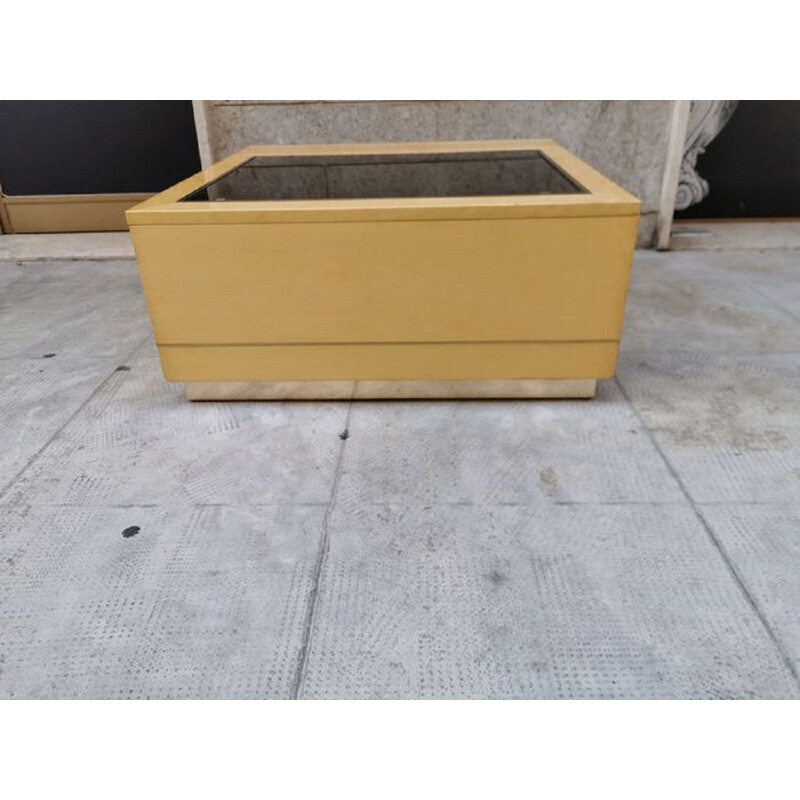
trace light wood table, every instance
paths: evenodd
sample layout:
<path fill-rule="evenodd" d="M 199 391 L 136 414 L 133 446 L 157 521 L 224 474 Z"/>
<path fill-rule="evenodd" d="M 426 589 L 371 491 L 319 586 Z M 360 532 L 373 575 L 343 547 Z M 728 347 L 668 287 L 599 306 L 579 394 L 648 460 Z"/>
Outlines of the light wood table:
<path fill-rule="evenodd" d="M 189 399 L 383 398 L 440 397 L 592 397 L 596 381 L 614 375 L 639 212 L 639 201 L 551 140 L 250 147 L 129 210 L 127 215 L 165 378 L 187 383 Z"/>

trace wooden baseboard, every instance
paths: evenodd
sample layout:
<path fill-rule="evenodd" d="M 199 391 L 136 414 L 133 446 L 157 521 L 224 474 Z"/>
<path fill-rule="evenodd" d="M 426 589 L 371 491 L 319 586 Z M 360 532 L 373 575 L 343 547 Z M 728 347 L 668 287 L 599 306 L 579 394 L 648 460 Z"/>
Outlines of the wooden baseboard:
<path fill-rule="evenodd" d="M 192 401 L 306 400 L 435 399 L 524 399 L 593 398 L 596 390 L 596 379 L 565 380 L 559 380 L 399 381 L 270 381 L 224 382 L 186 382 L 187 398 Z"/>
<path fill-rule="evenodd" d="M 146 193 L 126 194 L 66 195 L 40 196 L 5 196 L 2 201 L 3 227 L 7 233 L 87 232 L 92 231 L 127 231 L 125 211 L 153 195 Z"/>

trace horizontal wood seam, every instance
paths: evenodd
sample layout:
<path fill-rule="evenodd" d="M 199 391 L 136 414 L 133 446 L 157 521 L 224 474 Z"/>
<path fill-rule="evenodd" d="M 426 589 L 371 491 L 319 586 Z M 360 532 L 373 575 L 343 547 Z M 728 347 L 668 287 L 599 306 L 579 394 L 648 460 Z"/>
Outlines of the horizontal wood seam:
<path fill-rule="evenodd" d="M 574 344 L 618 344 L 620 339 L 598 339 L 564 340 L 553 339 L 539 340 L 491 340 L 442 340 L 420 341 L 356 341 L 262 342 L 211 343 L 207 342 L 171 343 L 156 342 L 157 347 L 187 348 L 204 347 L 285 347 L 350 346 L 400 346 L 417 345 L 421 346 L 440 345 L 489 345 L 532 344 L 563 345 Z"/>

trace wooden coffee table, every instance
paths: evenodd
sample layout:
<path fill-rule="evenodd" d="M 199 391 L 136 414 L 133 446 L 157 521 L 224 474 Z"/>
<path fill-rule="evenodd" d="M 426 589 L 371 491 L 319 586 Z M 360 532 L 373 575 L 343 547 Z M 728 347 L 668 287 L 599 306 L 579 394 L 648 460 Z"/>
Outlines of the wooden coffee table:
<path fill-rule="evenodd" d="M 639 201 L 551 140 L 250 147 L 132 208 L 127 215 L 165 378 L 186 382 L 190 399 L 238 399 L 418 397 L 592 397 L 597 381 L 614 375 L 639 212 Z"/>

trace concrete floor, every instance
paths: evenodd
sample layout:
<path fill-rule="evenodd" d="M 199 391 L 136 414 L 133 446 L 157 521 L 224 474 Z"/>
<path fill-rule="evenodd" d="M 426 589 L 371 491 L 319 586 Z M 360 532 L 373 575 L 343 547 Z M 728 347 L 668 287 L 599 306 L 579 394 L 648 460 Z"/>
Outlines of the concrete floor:
<path fill-rule="evenodd" d="M 0 264 L 0 532 L 0 697 L 29 698 L 792 698 L 800 695 L 800 253 L 721 252 L 638 253 L 617 380 L 603 383 L 595 401 L 187 404 L 180 387 L 162 380 L 134 265 L 131 261 L 46 261 Z"/>
<path fill-rule="evenodd" d="M 84 260 L 116 260 L 134 258 L 134 253 L 130 235 L 126 232 L 38 234 L 0 235 L 0 261 L 29 262 L 49 260 L 77 261 Z"/>

